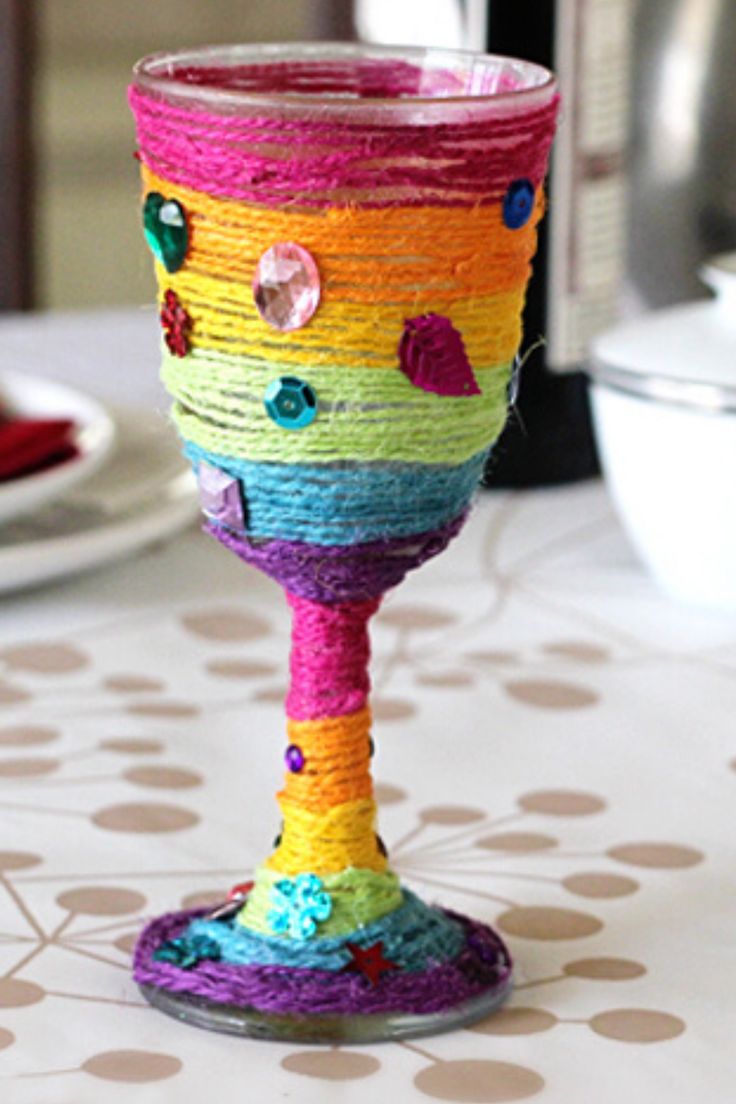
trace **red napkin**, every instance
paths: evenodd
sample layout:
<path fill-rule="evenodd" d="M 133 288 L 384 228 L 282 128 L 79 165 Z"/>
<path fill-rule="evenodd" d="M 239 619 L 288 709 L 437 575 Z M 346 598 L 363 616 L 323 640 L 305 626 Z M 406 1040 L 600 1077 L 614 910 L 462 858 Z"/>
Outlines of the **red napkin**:
<path fill-rule="evenodd" d="M 14 419 L 0 422 L 0 482 L 12 480 L 56 465 L 74 457 L 79 452 L 72 439 L 76 423 L 67 419 L 54 419 L 34 420 Z"/>

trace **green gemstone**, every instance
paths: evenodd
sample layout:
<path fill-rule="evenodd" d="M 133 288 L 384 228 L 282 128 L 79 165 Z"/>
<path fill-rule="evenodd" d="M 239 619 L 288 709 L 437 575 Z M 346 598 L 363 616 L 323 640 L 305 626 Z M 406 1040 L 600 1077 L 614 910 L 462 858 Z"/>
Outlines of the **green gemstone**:
<path fill-rule="evenodd" d="M 151 192 L 146 197 L 143 210 L 143 221 L 145 238 L 153 254 L 165 267 L 169 273 L 174 273 L 183 265 L 188 246 L 188 230 L 186 214 L 182 205 L 174 199 L 167 199 L 158 192 Z"/>

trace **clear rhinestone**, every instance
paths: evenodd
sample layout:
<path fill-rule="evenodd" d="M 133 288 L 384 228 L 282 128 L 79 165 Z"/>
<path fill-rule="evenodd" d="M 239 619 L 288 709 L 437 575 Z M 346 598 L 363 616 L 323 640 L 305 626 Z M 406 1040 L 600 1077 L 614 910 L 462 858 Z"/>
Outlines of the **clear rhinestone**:
<path fill-rule="evenodd" d="M 263 320 L 276 329 L 285 332 L 301 328 L 310 320 L 319 305 L 321 289 L 319 272 L 315 260 L 307 250 L 293 242 L 281 242 L 270 247 L 261 257 L 257 265 L 253 283 L 253 293 L 256 306 Z"/>
<path fill-rule="evenodd" d="M 200 502 L 204 514 L 209 518 L 235 530 L 242 530 L 245 526 L 244 506 L 239 481 L 217 467 L 201 460 L 198 469 L 198 482 Z"/>

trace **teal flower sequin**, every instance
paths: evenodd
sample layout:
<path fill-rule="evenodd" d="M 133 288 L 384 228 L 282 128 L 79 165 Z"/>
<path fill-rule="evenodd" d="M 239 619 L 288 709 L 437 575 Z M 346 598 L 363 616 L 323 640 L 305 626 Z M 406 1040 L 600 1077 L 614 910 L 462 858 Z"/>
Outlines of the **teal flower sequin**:
<path fill-rule="evenodd" d="M 272 932 L 276 934 L 288 935 L 295 940 L 306 940 L 315 935 L 318 923 L 327 919 L 332 912 L 332 901 L 324 889 L 322 881 L 314 874 L 301 874 L 293 879 L 282 879 L 273 886 L 271 896 L 273 907 L 268 914 L 268 922 Z"/>

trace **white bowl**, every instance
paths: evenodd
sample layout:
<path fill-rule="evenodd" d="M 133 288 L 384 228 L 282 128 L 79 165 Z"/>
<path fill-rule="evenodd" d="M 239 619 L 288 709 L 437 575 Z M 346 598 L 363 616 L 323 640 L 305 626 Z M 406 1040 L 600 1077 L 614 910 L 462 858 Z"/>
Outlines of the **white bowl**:
<path fill-rule="evenodd" d="M 736 611 L 736 267 L 736 254 L 714 259 L 703 271 L 704 278 L 720 293 L 717 299 L 665 310 L 607 332 L 593 342 L 590 368 L 593 415 L 603 469 L 617 512 L 636 550 L 659 584 L 673 597 L 689 603 Z"/>
<path fill-rule="evenodd" d="M 98 401 L 70 387 L 26 373 L 0 368 L 0 400 L 3 406 L 19 417 L 32 418 L 69 418 L 76 424 L 71 439 L 77 449 L 75 457 L 53 467 L 0 484 L 0 523 L 34 511 L 46 502 L 59 496 L 97 471 L 107 456 L 115 438 L 115 427 L 107 412 Z"/>

